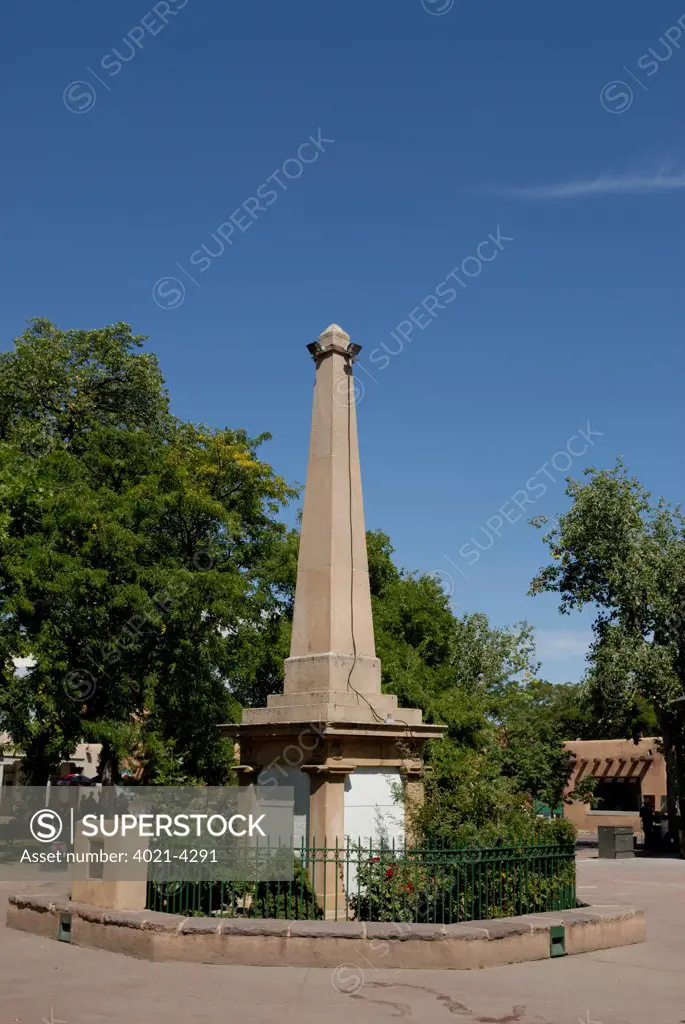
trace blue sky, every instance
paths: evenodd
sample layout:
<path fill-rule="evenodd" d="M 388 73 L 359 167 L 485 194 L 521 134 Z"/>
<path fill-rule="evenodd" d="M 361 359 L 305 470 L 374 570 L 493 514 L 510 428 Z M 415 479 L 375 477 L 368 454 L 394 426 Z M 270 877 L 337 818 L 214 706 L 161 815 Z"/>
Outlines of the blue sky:
<path fill-rule="evenodd" d="M 563 476 L 590 464 L 610 466 L 619 452 L 648 487 L 678 501 L 684 480 L 682 282 L 685 172 L 681 112 L 685 67 L 684 5 L 615 0 L 564 5 L 542 0 L 353 0 L 337 5 L 307 0 L 224 3 L 195 0 L 37 3 L 5 5 L 3 204 L 1 343 L 7 348 L 30 316 L 43 315 L 66 327 L 89 327 L 124 319 L 149 338 L 165 372 L 178 416 L 275 435 L 263 453 L 290 481 L 304 481 L 313 370 L 304 346 L 335 320 L 361 345 L 359 413 L 367 525 L 388 531 L 405 565 L 443 573 L 457 610 L 484 610 L 500 626 L 527 617 L 538 630 L 545 673 L 556 681 L 581 676 L 589 617 L 559 617 L 553 597 L 526 598 L 529 580 L 546 558 L 539 534 L 527 524 L 528 514 L 553 514 L 564 509 Z M 592 446 L 579 453 L 589 426 Z"/>

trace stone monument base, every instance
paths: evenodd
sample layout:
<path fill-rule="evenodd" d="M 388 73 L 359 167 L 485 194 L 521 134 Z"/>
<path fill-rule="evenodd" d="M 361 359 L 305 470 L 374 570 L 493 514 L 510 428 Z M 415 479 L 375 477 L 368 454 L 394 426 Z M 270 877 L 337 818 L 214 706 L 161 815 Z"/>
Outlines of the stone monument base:
<path fill-rule="evenodd" d="M 401 846 L 410 838 L 410 805 L 423 801 L 423 746 L 427 739 L 442 736 L 444 727 L 419 724 L 402 727 L 398 722 L 352 721 L 342 718 L 319 721 L 258 721 L 273 714 L 273 708 L 245 711 L 243 724 L 221 726 L 222 733 L 236 739 L 236 770 L 241 785 L 293 787 L 295 794 L 294 847 L 327 849 L 326 857 L 317 854 L 310 875 L 317 899 L 327 918 L 334 917 L 346 900 L 343 860 L 336 861 L 335 851 L 361 843 L 373 848 L 383 843 Z M 355 711 L 351 704 L 342 710 Z"/>

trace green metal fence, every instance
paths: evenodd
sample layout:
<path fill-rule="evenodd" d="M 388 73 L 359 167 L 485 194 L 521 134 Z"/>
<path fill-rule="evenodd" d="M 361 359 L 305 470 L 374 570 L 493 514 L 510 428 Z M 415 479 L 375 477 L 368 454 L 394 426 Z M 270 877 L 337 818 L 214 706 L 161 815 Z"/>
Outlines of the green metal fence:
<path fill-rule="evenodd" d="M 572 845 L 537 845 L 481 848 L 452 848 L 446 845 L 411 847 L 347 843 L 343 846 L 302 846 L 294 851 L 294 878 L 290 881 L 148 882 L 147 908 L 180 915 L 266 918 L 315 919 L 323 917 L 345 920 L 451 923 L 574 908 L 576 904 L 575 877 L 575 851 Z"/>

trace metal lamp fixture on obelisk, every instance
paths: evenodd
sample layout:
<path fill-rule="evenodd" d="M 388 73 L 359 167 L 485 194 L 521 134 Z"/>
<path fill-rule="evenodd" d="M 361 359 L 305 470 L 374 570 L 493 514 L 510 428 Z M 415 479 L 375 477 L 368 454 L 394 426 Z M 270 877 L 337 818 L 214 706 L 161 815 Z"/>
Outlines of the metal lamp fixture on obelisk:
<path fill-rule="evenodd" d="M 332 325 L 308 347 L 316 367 L 313 413 L 299 556 L 290 657 L 285 662 L 284 693 L 268 697 L 267 708 L 245 709 L 240 726 L 221 726 L 223 732 L 238 739 L 240 782 L 277 782 L 296 788 L 296 818 L 301 836 L 320 845 L 378 838 L 379 830 L 397 833 L 397 822 L 403 820 L 403 808 L 392 800 L 393 783 L 418 786 L 421 762 L 424 741 L 444 734 L 444 727 L 424 724 L 418 709 L 398 709 L 396 697 L 381 692 L 381 667 L 375 648 L 364 521 L 355 396 L 352 368 L 360 349 L 338 325 Z"/>

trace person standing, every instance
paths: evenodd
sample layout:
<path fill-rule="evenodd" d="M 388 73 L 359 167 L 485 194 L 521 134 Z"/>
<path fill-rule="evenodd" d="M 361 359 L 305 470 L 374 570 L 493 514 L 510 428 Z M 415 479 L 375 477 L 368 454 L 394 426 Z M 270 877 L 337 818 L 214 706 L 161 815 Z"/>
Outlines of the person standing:
<path fill-rule="evenodd" d="M 644 837 L 644 845 L 646 850 L 650 850 L 653 848 L 654 830 L 654 815 L 653 808 L 644 798 L 640 808 L 640 815 Z"/>

